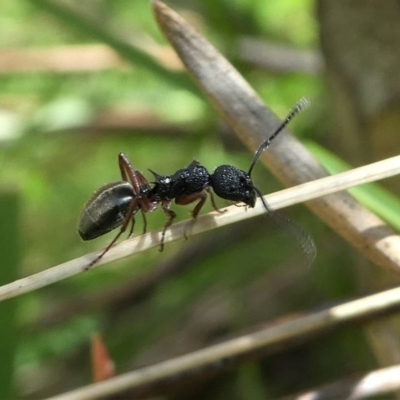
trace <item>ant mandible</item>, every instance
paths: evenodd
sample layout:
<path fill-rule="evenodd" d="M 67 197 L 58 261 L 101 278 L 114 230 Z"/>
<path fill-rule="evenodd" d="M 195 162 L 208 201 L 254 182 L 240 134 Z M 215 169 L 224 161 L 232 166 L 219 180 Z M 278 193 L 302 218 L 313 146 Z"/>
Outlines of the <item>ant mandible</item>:
<path fill-rule="evenodd" d="M 103 257 L 125 231 L 131 222 L 131 226 L 128 237 L 132 235 L 135 222 L 135 216 L 140 210 L 143 220 L 143 233 L 146 232 L 147 223 L 145 214 L 154 211 L 160 203 L 162 209 L 168 218 L 163 229 L 159 251 L 163 250 L 166 230 L 170 227 L 176 217 L 176 213 L 170 209 L 172 201 L 179 205 L 184 205 L 199 201 L 191 212 L 193 220 L 197 217 L 209 194 L 213 207 L 216 211 L 221 212 L 216 205 L 211 188 L 217 196 L 235 202 L 241 202 L 250 207 L 254 207 L 257 195 L 259 196 L 267 212 L 272 216 L 272 211 L 262 196 L 261 191 L 252 183 L 251 174 L 256 163 L 263 152 L 294 117 L 298 113 L 308 105 L 308 100 L 303 98 L 295 105 L 275 132 L 261 143 L 255 154 L 247 172 L 230 165 L 222 165 L 216 168 L 212 174 L 196 160 L 192 161 L 187 167 L 179 170 L 170 176 L 158 174 L 150 170 L 155 179 L 152 186 L 140 172 L 134 169 L 126 156 L 121 152 L 118 157 L 119 165 L 122 181 L 115 182 L 104 185 L 94 193 L 85 206 L 81 214 L 79 222 L 79 234 L 83 240 L 91 240 L 103 235 L 120 226 L 119 232 L 110 243 L 85 269 L 89 269 Z M 291 220 L 284 220 L 289 223 L 290 230 L 305 251 L 315 252 L 313 240 Z M 311 254 L 310 260 L 315 256 Z"/>

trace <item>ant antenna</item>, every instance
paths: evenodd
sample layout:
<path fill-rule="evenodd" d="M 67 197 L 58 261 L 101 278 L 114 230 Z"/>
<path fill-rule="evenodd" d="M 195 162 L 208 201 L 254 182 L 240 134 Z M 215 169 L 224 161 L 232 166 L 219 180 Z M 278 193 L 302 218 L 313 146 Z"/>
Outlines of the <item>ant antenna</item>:
<path fill-rule="evenodd" d="M 264 150 L 269 147 L 273 139 L 275 139 L 280 132 L 284 129 L 293 118 L 296 115 L 301 111 L 305 109 L 311 102 L 306 98 L 301 98 L 291 110 L 285 119 L 272 135 L 261 143 L 261 144 L 256 152 L 249 169 L 248 173 L 249 177 L 256 163 Z"/>

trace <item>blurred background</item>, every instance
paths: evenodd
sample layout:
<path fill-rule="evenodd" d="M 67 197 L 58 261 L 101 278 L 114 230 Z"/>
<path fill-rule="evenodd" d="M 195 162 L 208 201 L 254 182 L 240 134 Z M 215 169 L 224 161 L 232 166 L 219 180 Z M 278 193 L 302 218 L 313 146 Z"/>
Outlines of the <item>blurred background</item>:
<path fill-rule="evenodd" d="M 150 179 L 148 168 L 167 175 L 197 159 L 211 171 L 220 164 L 231 164 L 247 170 L 252 156 L 235 138 L 198 91 L 157 28 L 148 1 L 112 0 L 69 1 L 29 0 L 14 2 L 0 0 L 0 201 L 1 285 L 107 246 L 114 232 L 91 242 L 81 242 L 77 232 L 77 221 L 84 205 L 94 191 L 105 183 L 120 180 L 117 157 L 121 150 Z M 318 249 L 317 261 L 309 267 L 289 235 L 273 227 L 266 216 L 167 245 L 162 254 L 155 249 L 0 304 L 1 337 L 0 378 L 0 398 L 37 399 L 91 383 L 90 337 L 100 332 L 115 363 L 118 374 L 201 348 L 279 317 L 322 308 L 398 284 L 398 278 L 372 265 L 302 206 L 283 211 L 313 235 Z M 339 166 L 328 150 L 355 166 L 399 154 L 400 96 L 400 53 L 399 10 L 398 1 L 288 0 L 192 0 L 167 3 L 179 12 L 232 62 L 269 106 L 281 119 L 301 96 L 310 97 L 313 106 L 294 120 L 290 128 L 332 172 Z M 196 388 L 196 396 L 183 390 L 170 399 L 269 399 L 300 391 L 385 364 L 376 352 L 373 336 L 360 327 L 338 332 L 247 365 Z M 261 164 L 255 169 L 254 180 L 265 194 L 283 188 Z M 166 220 L 161 210 L 148 215 L 149 230 L 161 228 Z M 389 222 L 397 226 L 400 213 L 396 201 L 390 205 L 381 200 L 382 207 L 394 215 Z M 173 206 L 180 220 L 187 219 L 190 207 Z M 400 192 L 399 179 L 391 179 L 384 183 L 393 193 Z M 220 208 L 228 204 L 221 199 L 216 199 Z M 213 210 L 208 203 L 201 213 Z M 142 229 L 139 217 L 135 233 Z"/>

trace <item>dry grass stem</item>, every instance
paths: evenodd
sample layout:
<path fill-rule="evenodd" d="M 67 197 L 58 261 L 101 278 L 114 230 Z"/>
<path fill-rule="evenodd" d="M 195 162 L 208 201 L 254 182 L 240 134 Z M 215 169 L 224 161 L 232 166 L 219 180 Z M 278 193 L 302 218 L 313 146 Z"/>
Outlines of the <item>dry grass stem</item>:
<path fill-rule="evenodd" d="M 201 375 L 201 371 L 207 372 L 207 376 L 232 367 L 239 362 L 252 357 L 262 356 L 267 349 L 271 351 L 275 348 L 289 345 L 293 342 L 298 343 L 300 339 L 305 340 L 312 338 L 314 340 L 316 336 L 337 327 L 361 321 L 369 320 L 398 311 L 400 307 L 400 288 L 396 288 L 317 312 L 286 322 L 281 323 L 201 350 L 112 378 L 107 381 L 91 385 L 62 394 L 51 398 L 51 400 L 84 400 L 104 398 L 129 390 L 133 391 L 130 396 L 134 396 L 136 391 L 150 395 L 164 385 L 170 386 L 182 384 L 182 381 L 186 381 L 193 375 L 197 376 Z"/>
<path fill-rule="evenodd" d="M 16 49 L 4 50 L 0 52 L 0 74 L 21 73 L 46 72 L 47 73 L 78 73 L 116 68 L 127 67 L 121 59 L 110 47 L 101 44 L 98 45 L 63 46 L 51 49 Z"/>
<path fill-rule="evenodd" d="M 265 196 L 265 199 L 274 210 L 314 199 L 328 194 L 347 189 L 354 186 L 396 175 L 400 173 L 400 156 L 391 158 L 349 171 L 290 188 Z M 0 287 L 0 301 L 21 295 L 81 273 L 88 264 L 98 253 L 92 253 L 48 269 L 36 274 Z M 196 222 L 187 232 L 188 236 L 198 234 L 248 218 L 252 218 L 266 212 L 259 200 L 255 208 L 245 210 L 240 207 L 232 206 L 227 208 L 227 212 L 220 214 L 213 212 L 199 217 Z M 125 241 L 117 245 L 108 252 L 92 269 L 103 265 L 158 246 L 160 242 L 161 229 Z M 193 222 L 190 220 L 175 224 L 166 232 L 165 243 L 183 239 L 185 227 Z M 390 258 L 400 260 L 400 237 L 395 234 L 392 238 L 392 246 L 385 250 Z M 363 240 L 387 240 L 376 236 L 375 230 L 379 229 L 381 225 L 374 226 L 364 225 Z"/>
<path fill-rule="evenodd" d="M 305 393 L 285 397 L 279 400 L 315 400 L 319 399 L 328 400 L 336 400 L 339 398 L 350 400 L 364 399 L 391 393 L 398 391 L 400 388 L 400 365 L 396 365 L 369 372 L 358 378 L 345 379 L 316 389 Z"/>
<path fill-rule="evenodd" d="M 242 37 L 238 43 L 238 54 L 240 58 L 249 63 L 267 70 L 279 73 L 294 73 L 317 74 L 322 72 L 324 61 L 322 55 L 315 51 L 302 49 L 280 45 L 251 37 Z"/>
<path fill-rule="evenodd" d="M 253 151 L 265 137 L 279 125 L 277 118 L 268 110 L 255 92 L 230 63 L 203 37 L 197 32 L 177 13 L 160 1 L 154 0 L 152 4 L 156 19 L 162 31 L 185 65 L 195 82 L 222 118 L 242 141 Z M 395 235 L 394 231 L 385 225 L 383 221 L 364 208 L 346 193 L 340 193 L 308 203 L 311 210 L 360 251 L 375 264 L 398 271 L 400 267 L 400 258 L 392 252 L 386 252 L 387 248 L 398 246 L 397 239 L 391 240 Z M 326 172 L 308 150 L 294 137 L 287 130 L 263 156 L 263 160 L 277 177 L 281 179 L 287 186 L 293 186 L 326 176 Z M 365 229 L 374 229 L 374 235 L 362 236 Z"/>

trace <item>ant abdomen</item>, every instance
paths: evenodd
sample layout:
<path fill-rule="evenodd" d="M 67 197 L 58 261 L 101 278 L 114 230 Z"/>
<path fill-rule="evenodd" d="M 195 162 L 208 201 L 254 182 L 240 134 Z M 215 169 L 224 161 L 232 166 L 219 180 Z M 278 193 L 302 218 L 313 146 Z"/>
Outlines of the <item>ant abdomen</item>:
<path fill-rule="evenodd" d="M 85 206 L 80 217 L 78 230 L 80 235 L 83 240 L 91 240 L 103 235 L 120 226 L 125 219 L 131 204 L 135 196 L 132 186 L 129 182 L 122 181 L 106 184 L 94 193 Z M 134 213 L 135 215 L 139 208 Z"/>
<path fill-rule="evenodd" d="M 210 177 L 211 186 L 213 189 L 216 195 L 224 199 L 230 200 L 234 202 L 242 202 L 251 207 L 254 207 L 256 198 L 256 194 L 252 180 L 248 173 L 236 167 L 228 165 L 223 165 L 216 168 L 214 172 Z"/>

